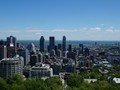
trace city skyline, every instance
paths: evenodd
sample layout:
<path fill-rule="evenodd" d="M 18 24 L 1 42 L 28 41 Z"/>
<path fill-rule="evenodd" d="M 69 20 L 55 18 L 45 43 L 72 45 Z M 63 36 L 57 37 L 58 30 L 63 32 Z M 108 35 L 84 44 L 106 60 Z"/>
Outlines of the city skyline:
<path fill-rule="evenodd" d="M 16 37 L 19 40 L 39 40 L 42 35 L 47 40 L 48 40 L 50 35 L 51 36 L 55 36 L 56 41 L 57 40 L 62 40 L 62 36 L 66 36 L 68 41 L 69 40 L 95 40 L 116 41 L 120 41 L 120 23 L 119 19 L 120 13 L 119 9 L 120 7 L 120 1 L 118 0 L 114 1 L 114 0 L 86 0 L 50 0 L 52 1 L 46 0 L 35 0 L 37 1 L 29 0 L 17 0 L 19 1 L 13 0 L 1 0 L 0 3 L 0 13 L 1 11 L 0 18 L 0 39 L 6 39 L 6 37 L 11 35 Z"/>

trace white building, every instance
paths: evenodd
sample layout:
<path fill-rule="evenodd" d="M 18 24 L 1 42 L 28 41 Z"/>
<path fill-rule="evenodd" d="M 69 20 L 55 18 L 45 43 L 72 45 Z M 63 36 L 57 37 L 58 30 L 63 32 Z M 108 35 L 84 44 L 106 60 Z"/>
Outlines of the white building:
<path fill-rule="evenodd" d="M 44 77 L 52 77 L 53 75 L 53 69 L 51 68 L 50 67 L 48 64 L 44 64 L 38 63 L 36 65 L 32 67 L 29 73 L 29 77 L 41 78 Z"/>
<path fill-rule="evenodd" d="M 19 57 L 16 57 L 12 58 L 5 58 L 0 61 L 0 76 L 6 79 L 11 75 L 14 74 L 23 75 L 23 58 Z"/>
<path fill-rule="evenodd" d="M 98 79 L 84 79 L 84 81 L 89 83 L 94 82 L 98 81 L 96 80 Z"/>
<path fill-rule="evenodd" d="M 113 78 L 113 81 L 118 84 L 120 84 L 120 78 Z"/>

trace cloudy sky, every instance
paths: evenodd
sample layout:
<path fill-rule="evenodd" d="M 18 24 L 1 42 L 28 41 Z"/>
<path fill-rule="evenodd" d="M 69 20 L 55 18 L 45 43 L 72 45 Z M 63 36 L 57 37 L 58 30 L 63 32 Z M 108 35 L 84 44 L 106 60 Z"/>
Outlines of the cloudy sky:
<path fill-rule="evenodd" d="M 12 35 L 16 37 L 20 40 L 39 40 L 40 36 L 44 36 L 46 40 L 47 39 L 51 36 L 55 36 L 56 40 L 61 40 L 63 35 L 67 35 L 66 36 L 68 40 L 120 40 L 120 0 L 0 0 L 0 39 L 6 39 L 6 37 Z"/>

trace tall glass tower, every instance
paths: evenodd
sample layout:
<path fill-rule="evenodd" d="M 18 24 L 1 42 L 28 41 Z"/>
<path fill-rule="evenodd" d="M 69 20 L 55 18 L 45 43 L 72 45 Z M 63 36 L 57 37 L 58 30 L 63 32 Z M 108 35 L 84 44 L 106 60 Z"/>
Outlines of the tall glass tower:
<path fill-rule="evenodd" d="M 41 36 L 40 41 L 40 51 L 43 52 L 44 52 L 45 48 L 45 40 L 43 36 Z"/>
<path fill-rule="evenodd" d="M 8 37 L 7 38 L 7 43 L 9 47 L 13 47 L 15 50 L 17 48 L 17 44 L 16 37 L 12 36 Z"/>
<path fill-rule="evenodd" d="M 54 48 L 55 51 L 55 38 L 56 37 L 53 36 L 49 37 L 49 49 L 51 52 Z"/>
<path fill-rule="evenodd" d="M 65 51 L 66 51 L 66 36 L 63 36 L 62 46 L 62 50 Z"/>
<path fill-rule="evenodd" d="M 12 36 L 8 37 L 7 38 L 7 56 L 8 58 L 11 57 L 15 56 L 17 52 L 17 42 L 16 37 Z"/>

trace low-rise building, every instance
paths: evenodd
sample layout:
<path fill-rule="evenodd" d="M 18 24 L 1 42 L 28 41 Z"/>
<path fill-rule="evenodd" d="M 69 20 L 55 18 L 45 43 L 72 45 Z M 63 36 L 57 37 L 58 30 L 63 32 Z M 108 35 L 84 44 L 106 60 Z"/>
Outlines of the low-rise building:
<path fill-rule="evenodd" d="M 53 74 L 55 75 L 59 75 L 60 72 L 62 67 L 61 63 L 55 62 L 53 63 L 51 63 L 51 67 L 53 70 Z"/>
<path fill-rule="evenodd" d="M 114 77 L 113 80 L 115 83 L 120 84 L 120 78 L 118 78 Z"/>
<path fill-rule="evenodd" d="M 98 81 L 96 80 L 98 79 L 84 79 L 84 81 L 89 83 L 94 82 Z"/>
<path fill-rule="evenodd" d="M 53 69 L 51 68 L 50 67 L 48 64 L 37 63 L 36 65 L 32 67 L 29 73 L 29 77 L 41 78 L 44 77 L 52 77 L 53 75 Z"/>

